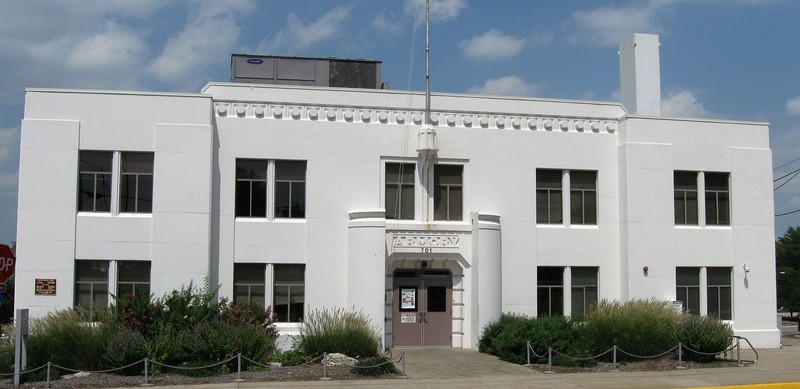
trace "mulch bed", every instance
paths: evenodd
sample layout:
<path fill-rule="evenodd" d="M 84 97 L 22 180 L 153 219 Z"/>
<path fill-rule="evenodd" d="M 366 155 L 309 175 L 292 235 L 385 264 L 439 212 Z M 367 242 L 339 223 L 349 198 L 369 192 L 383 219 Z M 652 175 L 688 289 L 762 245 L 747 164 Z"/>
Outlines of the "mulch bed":
<path fill-rule="evenodd" d="M 666 357 L 629 362 L 618 362 L 615 367 L 613 363 L 609 362 L 599 362 L 597 365 L 589 367 L 572 367 L 552 366 L 551 371 L 557 373 L 607 372 L 615 371 L 626 372 L 659 371 L 676 370 L 679 366 L 677 358 L 673 356 L 664 356 Z M 686 369 L 694 369 L 738 366 L 737 361 L 723 360 L 717 360 L 706 363 L 702 363 L 683 360 L 680 366 Z M 534 364 L 529 367 L 534 370 L 544 372 L 549 370 L 547 364 Z"/>

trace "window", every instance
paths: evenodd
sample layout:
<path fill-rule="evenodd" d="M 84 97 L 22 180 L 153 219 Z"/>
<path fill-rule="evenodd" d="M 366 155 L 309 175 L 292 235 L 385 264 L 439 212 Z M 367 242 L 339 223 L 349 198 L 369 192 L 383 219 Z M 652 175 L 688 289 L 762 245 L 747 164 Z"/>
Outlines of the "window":
<path fill-rule="evenodd" d="M 704 172 L 705 186 L 705 203 L 706 225 L 730 225 L 729 202 L 729 173 L 718 173 Z"/>
<path fill-rule="evenodd" d="M 304 317 L 304 283 L 305 265 L 289 264 L 278 264 L 274 266 L 274 283 L 273 304 L 274 312 L 277 322 L 302 322 Z"/>
<path fill-rule="evenodd" d="M 148 261 L 119 261 L 117 264 L 117 290 L 115 295 L 122 296 L 128 294 L 150 296 L 150 277 L 151 263 Z"/>
<path fill-rule="evenodd" d="M 265 306 L 265 264 L 234 264 L 234 293 L 233 302 L 236 304 L 250 305 L 251 304 L 263 307 Z"/>
<path fill-rule="evenodd" d="M 409 163 L 386 163 L 385 168 L 385 199 L 386 219 L 405 220 L 413 220 L 415 215 L 414 202 L 414 190 L 415 164 Z"/>
<path fill-rule="evenodd" d="M 120 186 L 121 212 L 140 213 L 148 213 L 152 212 L 153 193 L 153 165 L 154 155 L 151 153 L 127 153 L 121 153 L 121 177 Z"/>
<path fill-rule="evenodd" d="M 546 224 L 557 224 L 562 223 L 562 170 L 537 169 L 536 174 L 536 187 L 537 217 L 537 223 Z"/>
<path fill-rule="evenodd" d="M 676 270 L 676 300 L 681 302 L 685 311 L 695 315 L 700 315 L 700 269 L 695 267 L 678 267 Z"/>
<path fill-rule="evenodd" d="M 305 191 L 306 161 L 277 161 L 271 160 L 237 159 L 236 164 L 236 187 L 235 216 L 240 217 L 265 218 L 305 218 Z M 268 194 L 274 195 L 273 201 L 268 200 Z M 273 181 L 268 177 L 274 177 Z"/>
<path fill-rule="evenodd" d="M 571 224 L 597 224 L 597 173 L 594 171 L 570 171 L 570 192 Z"/>
<path fill-rule="evenodd" d="M 75 266 L 75 306 L 90 309 L 108 307 L 109 297 L 109 271 L 109 261 L 104 261 L 91 260 L 89 261 L 76 261 Z"/>
<path fill-rule="evenodd" d="M 275 161 L 276 172 L 275 203 L 275 217 L 282 218 L 305 218 L 305 190 L 306 162 L 302 161 Z"/>
<path fill-rule="evenodd" d="M 434 165 L 434 220 L 455 221 L 463 220 L 463 166 L 459 165 Z"/>
<path fill-rule="evenodd" d="M 707 270 L 707 299 L 708 303 L 707 314 L 712 316 L 716 316 L 721 320 L 732 320 L 732 314 L 731 267 L 709 267 Z"/>
<path fill-rule="evenodd" d="M 563 315 L 563 304 L 564 300 L 563 283 L 563 267 L 539 267 L 537 273 L 537 316 L 550 315 Z"/>
<path fill-rule="evenodd" d="M 674 174 L 674 187 L 675 217 L 675 223 L 679 225 L 698 225 L 698 197 L 697 172 L 676 171 Z"/>
<path fill-rule="evenodd" d="M 111 207 L 112 169 L 113 153 L 105 151 L 87 151 L 83 150 L 79 152 L 79 184 L 78 211 L 95 212 L 111 212 Z"/>
<path fill-rule="evenodd" d="M 267 208 L 266 205 L 268 160 L 240 160 L 236 160 L 236 203 L 235 215 L 239 217 L 266 217 Z"/>
<path fill-rule="evenodd" d="M 571 270 L 571 316 L 579 318 L 586 316 L 590 308 L 598 302 L 598 269 L 595 267 L 573 267 Z"/>

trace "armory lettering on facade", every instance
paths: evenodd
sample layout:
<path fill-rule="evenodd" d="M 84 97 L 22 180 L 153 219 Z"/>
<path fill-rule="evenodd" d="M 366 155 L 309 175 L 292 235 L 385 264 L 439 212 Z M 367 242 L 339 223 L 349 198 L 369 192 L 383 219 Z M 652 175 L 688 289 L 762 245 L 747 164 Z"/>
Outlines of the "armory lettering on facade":
<path fill-rule="evenodd" d="M 395 235 L 393 241 L 393 247 L 398 248 L 417 248 L 422 250 L 422 252 L 429 252 L 433 248 L 459 248 L 460 236 L 454 234 L 452 235 L 425 235 L 421 234 L 407 235 Z"/>

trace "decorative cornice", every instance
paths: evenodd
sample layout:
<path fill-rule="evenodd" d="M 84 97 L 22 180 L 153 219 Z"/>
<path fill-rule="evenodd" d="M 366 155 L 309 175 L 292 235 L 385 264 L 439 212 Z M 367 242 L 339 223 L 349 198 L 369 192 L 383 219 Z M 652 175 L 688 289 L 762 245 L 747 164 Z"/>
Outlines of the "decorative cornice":
<path fill-rule="evenodd" d="M 292 104 L 234 102 L 214 101 L 214 112 L 217 117 L 227 117 L 261 119 L 355 123 L 368 124 L 422 125 L 424 120 L 424 110 L 402 110 L 371 108 L 322 106 L 309 106 Z M 561 117 L 538 115 L 522 115 L 487 113 L 443 112 L 433 111 L 431 115 L 431 125 L 438 127 L 525 130 L 551 132 L 601 133 L 612 134 L 617 133 L 618 125 L 617 120 L 612 120 L 593 118 Z"/>

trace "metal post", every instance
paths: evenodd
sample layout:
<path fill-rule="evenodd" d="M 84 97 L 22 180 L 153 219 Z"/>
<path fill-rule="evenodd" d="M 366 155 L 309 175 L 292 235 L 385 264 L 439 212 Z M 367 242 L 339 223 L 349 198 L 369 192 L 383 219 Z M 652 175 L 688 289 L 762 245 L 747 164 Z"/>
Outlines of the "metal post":
<path fill-rule="evenodd" d="M 241 352 L 237 352 L 237 375 L 236 382 L 240 382 L 245 381 L 241 379 L 242 361 L 242 357 Z"/>
<path fill-rule="evenodd" d="M 740 338 L 737 338 L 736 351 L 737 349 L 737 358 L 738 366 L 742 366 L 743 365 L 741 359 L 740 340 Z"/>
<path fill-rule="evenodd" d="M 406 359 L 405 352 L 404 350 L 401 354 L 401 362 L 402 360 L 401 367 L 402 371 L 401 372 L 404 377 L 406 374 Z"/>
<path fill-rule="evenodd" d="M 613 347 L 613 370 L 617 371 L 617 348 L 616 343 Z"/>
<path fill-rule="evenodd" d="M 531 348 L 530 341 L 527 341 L 526 343 L 527 365 L 531 365 L 531 360 L 530 356 Z"/>
<path fill-rule="evenodd" d="M 328 356 L 327 352 L 324 352 L 323 355 L 323 377 L 319 379 L 325 381 L 330 380 L 330 379 L 327 375 L 328 358 L 326 357 Z"/>
<path fill-rule="evenodd" d="M 144 362 L 144 372 L 145 378 L 144 385 L 149 385 L 148 378 L 148 359 L 149 358 L 145 357 Z"/>
<path fill-rule="evenodd" d="M 552 347 L 548 347 L 548 371 L 552 371 Z"/>
<path fill-rule="evenodd" d="M 49 388 L 51 387 L 51 380 L 50 382 L 51 374 L 51 362 L 48 361 L 47 364 L 47 383 L 46 387 Z"/>

